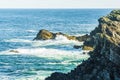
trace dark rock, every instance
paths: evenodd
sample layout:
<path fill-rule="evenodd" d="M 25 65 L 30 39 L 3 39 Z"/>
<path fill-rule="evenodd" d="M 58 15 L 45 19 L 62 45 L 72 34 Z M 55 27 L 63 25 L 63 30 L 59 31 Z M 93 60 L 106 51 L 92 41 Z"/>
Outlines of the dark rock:
<path fill-rule="evenodd" d="M 82 47 L 78 45 L 74 45 L 74 48 L 77 49 L 81 48 Z"/>
<path fill-rule="evenodd" d="M 79 41 L 85 41 L 91 38 L 90 37 L 88 34 L 85 35 L 77 37 L 75 38 Z"/>
<path fill-rule="evenodd" d="M 91 50 L 91 52 L 94 48 L 94 46 L 95 40 L 94 42 L 94 37 L 91 37 L 85 41 L 82 48 L 84 50 Z M 94 34 L 94 33 L 95 32 L 91 33 Z"/>
<path fill-rule="evenodd" d="M 86 52 L 83 52 L 83 54 L 86 54 Z"/>
<path fill-rule="evenodd" d="M 61 73 L 56 72 L 51 75 L 52 77 L 45 78 L 47 79 L 45 80 L 50 80 L 48 79 L 55 80 L 67 80 L 68 79 L 66 75 L 67 74 Z M 55 76 L 57 77 L 54 77 Z"/>
<path fill-rule="evenodd" d="M 90 34 L 90 39 L 85 42 L 84 45 L 84 46 L 88 45 L 95 48 L 94 49 L 94 50 L 90 52 L 89 51 L 90 57 L 91 58 L 81 63 L 83 64 L 78 65 L 77 68 L 76 68 L 70 72 L 66 74 L 64 74 L 60 73 L 60 76 L 58 75 L 59 73 L 58 73 L 47 78 L 46 80 L 120 80 L 120 22 L 118 18 L 120 15 L 120 10 L 115 10 L 110 13 L 110 14 L 99 19 L 99 23 L 98 27 L 93 30 Z"/>

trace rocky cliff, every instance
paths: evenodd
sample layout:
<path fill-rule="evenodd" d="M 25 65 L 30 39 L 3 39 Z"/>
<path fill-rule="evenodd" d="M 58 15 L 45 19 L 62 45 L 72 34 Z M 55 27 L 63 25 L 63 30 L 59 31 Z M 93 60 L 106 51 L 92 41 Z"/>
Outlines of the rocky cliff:
<path fill-rule="evenodd" d="M 58 73 L 58 72 L 52 74 L 50 77 L 46 78 L 46 80 L 120 80 L 120 10 L 113 10 L 111 13 L 106 16 L 102 17 L 97 21 L 99 21 L 99 25 L 90 33 L 91 38 L 86 41 L 85 40 L 84 47 L 93 47 L 94 49 L 93 51 L 89 52 L 90 56 L 90 58 L 82 63 L 83 64 L 78 65 L 75 69 L 70 72 L 66 74 L 62 73 Z"/>

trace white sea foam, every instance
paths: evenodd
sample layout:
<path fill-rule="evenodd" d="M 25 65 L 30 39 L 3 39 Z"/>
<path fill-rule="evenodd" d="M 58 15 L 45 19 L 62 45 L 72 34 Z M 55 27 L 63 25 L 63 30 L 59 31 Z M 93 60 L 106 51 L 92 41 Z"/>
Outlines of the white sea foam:
<path fill-rule="evenodd" d="M 86 34 L 84 34 L 76 34 L 73 36 L 82 36 Z"/>
<path fill-rule="evenodd" d="M 30 33 L 38 32 L 35 30 L 26 30 L 28 32 L 32 32 Z"/>
<path fill-rule="evenodd" d="M 59 35 L 54 39 L 56 40 L 52 40 L 38 41 L 34 41 L 32 45 L 35 46 L 41 46 L 54 45 L 65 45 L 69 44 L 76 45 L 82 45 L 83 43 L 84 42 L 80 42 L 73 40 L 68 40 L 65 36 Z"/>
<path fill-rule="evenodd" d="M 64 36 L 60 35 L 56 35 L 58 36 L 54 39 L 59 40 L 69 40 Z"/>
<path fill-rule="evenodd" d="M 12 53 L 11 51 L 10 53 L 10 50 L 1 52 L 1 54 L 5 54 L 8 55 L 13 54 L 28 55 L 32 55 L 40 57 L 49 58 L 57 59 L 64 60 L 64 59 L 68 60 L 71 59 L 69 60 L 79 59 L 83 59 L 88 57 L 88 55 L 87 54 L 83 54 L 82 55 L 83 51 L 71 51 L 56 49 L 52 49 L 42 48 L 38 48 L 32 49 L 34 48 L 28 49 L 24 49 L 20 48 L 18 49 L 14 49 Z M 17 53 L 15 52 L 14 51 L 17 51 Z"/>
<path fill-rule="evenodd" d="M 7 40 L 4 40 L 4 42 L 18 42 L 31 43 L 32 45 L 33 46 L 37 46 L 35 47 L 40 46 L 54 45 L 64 45 L 69 44 L 78 45 L 82 45 L 83 43 L 84 42 L 80 42 L 73 40 L 69 40 L 64 36 L 60 35 L 58 36 L 53 40 L 38 40 L 36 41 L 24 39 L 15 39 L 15 38 Z M 29 37 L 29 36 L 28 35 L 28 37 Z M 32 35 L 32 37 L 33 37 L 33 36 Z"/>
<path fill-rule="evenodd" d="M 34 38 L 36 36 L 23 36 L 26 38 Z"/>

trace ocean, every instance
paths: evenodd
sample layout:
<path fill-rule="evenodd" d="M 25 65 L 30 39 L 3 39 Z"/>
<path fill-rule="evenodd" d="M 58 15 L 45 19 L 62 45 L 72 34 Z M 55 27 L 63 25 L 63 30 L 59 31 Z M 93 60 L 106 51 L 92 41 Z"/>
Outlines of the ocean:
<path fill-rule="evenodd" d="M 61 72 L 66 73 L 72 70 L 79 64 L 84 60 L 88 59 L 90 55 L 84 54 L 81 53 L 85 52 L 81 49 L 76 49 L 72 47 L 75 45 L 82 45 L 83 43 L 84 42 L 72 41 L 74 40 L 69 40 L 63 36 L 57 36 L 55 40 L 48 40 L 42 41 L 44 40 L 38 41 L 33 41 L 36 35 L 41 29 L 45 29 L 55 33 L 56 32 L 61 32 L 66 34 L 78 36 L 86 34 L 89 34 L 98 24 L 98 19 L 102 16 L 107 14 L 112 10 L 110 9 L 0 9 L 0 80 L 43 80 L 52 73 L 55 72 Z M 16 52 L 12 52 L 11 50 L 18 51 Z"/>

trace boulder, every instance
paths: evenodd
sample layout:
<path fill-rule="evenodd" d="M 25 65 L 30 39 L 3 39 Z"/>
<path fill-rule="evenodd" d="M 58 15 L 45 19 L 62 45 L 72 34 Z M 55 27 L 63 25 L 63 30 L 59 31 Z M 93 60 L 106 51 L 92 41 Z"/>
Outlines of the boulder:
<path fill-rule="evenodd" d="M 48 80 L 120 80 L 120 23 L 119 18 L 120 14 L 120 10 L 113 10 L 111 13 L 106 16 L 101 17 L 98 21 L 99 21 L 99 23 L 98 27 L 93 30 L 90 34 L 90 39 L 85 42 L 84 45 L 84 46 L 88 45 L 94 48 L 94 50 L 89 52 L 88 54 L 90 54 L 90 58 L 88 60 L 84 61 L 73 70 L 70 70 L 72 71 L 66 74 L 60 73 L 59 72 L 60 76 L 58 74 L 51 76 L 45 79 Z"/>
<path fill-rule="evenodd" d="M 47 30 L 43 29 L 41 30 L 40 30 L 36 37 L 36 38 L 33 39 L 35 40 L 43 40 L 54 39 L 55 38 L 55 34 Z"/>

